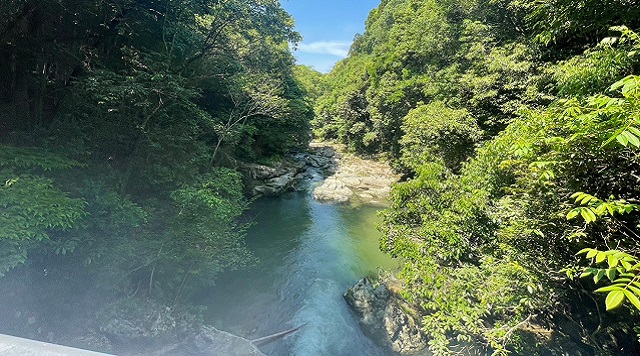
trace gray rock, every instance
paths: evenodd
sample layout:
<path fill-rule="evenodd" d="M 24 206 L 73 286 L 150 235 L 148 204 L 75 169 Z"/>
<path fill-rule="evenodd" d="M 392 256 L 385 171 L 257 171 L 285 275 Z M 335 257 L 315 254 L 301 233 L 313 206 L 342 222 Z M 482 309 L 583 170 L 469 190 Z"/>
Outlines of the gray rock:
<path fill-rule="evenodd" d="M 324 169 L 331 168 L 329 167 L 336 164 L 336 163 L 334 159 L 326 157 L 315 155 L 308 155 L 304 157 L 304 161 L 310 166 L 315 168 Z"/>
<path fill-rule="evenodd" d="M 134 340 L 151 337 L 151 331 L 139 325 L 135 325 L 130 320 L 113 319 L 101 328 L 101 332 L 114 344 L 123 344 L 130 343 Z"/>
<path fill-rule="evenodd" d="M 393 351 L 405 355 L 417 354 L 424 351 L 427 346 L 427 341 L 420 328 L 419 324 L 414 317 L 405 311 L 410 309 L 402 299 L 390 292 L 384 283 L 375 287 L 368 278 L 363 278 L 347 291 L 344 295 L 346 302 L 358 315 L 365 332 Z"/>
<path fill-rule="evenodd" d="M 351 308 L 355 310 L 360 314 L 362 323 L 372 327 L 382 328 L 382 321 L 385 315 L 385 311 L 390 294 L 385 285 L 374 287 L 368 278 L 363 278 L 346 292 L 344 297 Z"/>
<path fill-rule="evenodd" d="M 384 320 L 384 325 L 393 350 L 402 354 L 413 354 L 423 350 L 427 347 L 426 339 L 414 317 L 407 313 L 396 303 L 389 303 L 385 311 Z"/>
<path fill-rule="evenodd" d="M 305 163 L 291 159 L 287 159 L 274 166 L 269 166 L 257 164 L 244 164 L 241 168 L 244 174 L 245 179 L 245 183 L 248 188 L 248 194 L 252 196 L 274 196 L 282 194 L 288 191 L 295 190 L 295 185 L 301 181 L 297 175 L 305 171 Z"/>
<path fill-rule="evenodd" d="M 338 152 L 339 146 L 333 147 L 329 144 L 316 143 L 311 146 L 312 155 L 305 156 L 305 161 L 311 166 L 322 170 L 326 178 L 325 182 L 317 187 L 314 192 L 315 199 L 325 202 L 335 202 L 342 203 L 349 202 L 353 205 L 368 204 L 384 204 L 389 194 L 391 185 L 399 180 L 400 176 L 394 173 L 388 163 L 374 159 L 367 159 L 349 154 L 342 155 Z"/>
<path fill-rule="evenodd" d="M 324 143 L 316 142 L 317 143 L 312 143 L 310 146 L 310 150 L 314 155 L 329 158 L 340 158 L 340 154 L 338 153 L 337 152 L 335 148 L 331 146 Z"/>
<path fill-rule="evenodd" d="M 326 179 L 322 184 L 315 188 L 314 193 L 314 199 L 321 201 L 330 201 L 337 202 L 341 203 L 348 202 L 352 195 L 354 194 L 352 190 L 333 176 Z"/>
<path fill-rule="evenodd" d="M 274 167 L 264 165 L 254 164 L 247 164 L 242 167 L 243 171 L 247 172 L 248 176 L 256 180 L 266 180 L 287 173 L 287 171 L 284 167 L 280 166 Z"/>
<path fill-rule="evenodd" d="M 268 179 L 263 184 L 255 186 L 253 189 L 254 195 L 259 195 L 270 196 L 279 195 L 287 191 L 292 190 L 294 182 L 296 181 L 296 172 L 287 172 L 285 174 Z"/>

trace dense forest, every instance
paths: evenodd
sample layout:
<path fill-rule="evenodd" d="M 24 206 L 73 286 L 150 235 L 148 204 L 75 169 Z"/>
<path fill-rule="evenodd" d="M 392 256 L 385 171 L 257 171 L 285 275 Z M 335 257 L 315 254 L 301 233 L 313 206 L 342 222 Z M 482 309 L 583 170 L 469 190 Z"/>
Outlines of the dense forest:
<path fill-rule="evenodd" d="M 423 329 L 435 354 L 638 354 L 640 306 L 640 242 L 638 186 L 640 171 L 640 52 L 640 5 L 637 1 L 491 0 L 385 0 L 369 14 L 364 35 L 356 36 L 348 58 L 338 63 L 326 79 L 329 89 L 317 100 L 313 130 L 318 137 L 343 143 L 356 152 L 386 154 L 407 178 L 393 189 L 391 206 L 384 213 L 382 249 L 403 261 L 401 276 L 406 286 L 404 297 L 419 305 Z"/>
<path fill-rule="evenodd" d="M 135 313 L 146 305 L 178 306 L 214 282 L 221 273 L 254 263 L 244 239 L 249 222 L 244 215 L 250 204 L 240 167 L 251 162 L 271 163 L 308 146 L 311 137 L 345 144 L 352 152 L 383 155 L 405 178 L 393 188 L 390 206 L 383 213 L 381 249 L 402 261 L 403 297 L 418 307 L 420 322 L 433 354 L 611 355 L 640 353 L 640 40 L 640 3 L 636 0 L 385 0 L 369 14 L 364 34 L 356 36 L 348 56 L 326 75 L 296 64 L 289 48 L 302 39 L 277 0 L 2 0 L 0 10 L 0 278 L 21 281 L 14 290 L 35 286 L 44 293 L 29 297 L 45 301 L 84 296 L 73 303 L 103 302 L 92 314 L 106 323 L 116 313 Z"/>
<path fill-rule="evenodd" d="M 237 268 L 253 261 L 243 239 L 248 222 L 241 217 L 249 205 L 238 168 L 243 162 L 272 161 L 309 143 L 312 108 L 294 74 L 295 62 L 288 46 L 301 38 L 293 29 L 293 21 L 276 0 L 81 0 L 0 0 L 0 254 L 0 275 L 11 275 L 40 288 L 41 295 L 23 296 L 51 302 L 74 297 L 79 290 L 102 301 L 135 296 L 138 301 L 150 300 L 170 306 L 178 304 L 199 288 L 213 284 L 220 271 Z M 61 315 L 73 313 L 63 309 Z"/>

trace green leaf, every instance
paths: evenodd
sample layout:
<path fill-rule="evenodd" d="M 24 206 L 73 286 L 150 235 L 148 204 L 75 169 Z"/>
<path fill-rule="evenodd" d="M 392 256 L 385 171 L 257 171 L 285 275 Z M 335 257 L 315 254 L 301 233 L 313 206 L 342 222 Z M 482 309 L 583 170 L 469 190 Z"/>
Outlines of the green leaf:
<path fill-rule="evenodd" d="M 585 195 L 581 200 L 580 204 L 582 205 L 586 205 L 587 204 L 594 199 L 594 197 L 590 195 Z"/>
<path fill-rule="evenodd" d="M 612 282 L 614 282 L 615 278 L 616 278 L 616 274 L 617 272 L 615 268 L 610 268 L 606 270 L 606 275 L 608 279 Z"/>
<path fill-rule="evenodd" d="M 585 248 L 581 250 L 575 255 L 579 255 L 582 254 L 587 253 L 593 249 L 590 248 Z"/>
<path fill-rule="evenodd" d="M 616 136 L 616 140 L 622 145 L 626 147 L 628 144 L 628 139 L 622 134 L 620 134 Z"/>
<path fill-rule="evenodd" d="M 599 269 L 601 270 L 598 270 L 596 274 L 595 274 L 593 279 L 596 284 L 603 278 L 605 274 L 605 270 L 603 269 Z"/>
<path fill-rule="evenodd" d="M 580 276 L 579 278 L 584 278 L 589 276 L 592 275 L 593 272 L 589 270 L 588 271 L 584 271 Z"/>
<path fill-rule="evenodd" d="M 621 88 L 630 81 L 633 80 L 633 74 L 630 74 L 623 78 L 612 84 L 610 89 L 613 91 L 617 90 Z"/>
<path fill-rule="evenodd" d="M 587 223 L 595 222 L 598 219 L 592 210 L 593 209 L 587 208 L 581 208 L 580 213 L 581 215 Z"/>
<path fill-rule="evenodd" d="M 629 283 L 626 287 L 627 289 L 631 291 L 637 295 L 640 295 L 640 288 L 639 288 L 635 286 L 631 283 Z"/>
<path fill-rule="evenodd" d="M 619 284 L 623 284 L 626 285 L 632 281 L 632 280 L 633 279 L 629 278 L 622 277 L 615 280 L 615 283 Z"/>
<path fill-rule="evenodd" d="M 618 290 L 623 290 L 626 285 L 627 284 L 618 284 L 614 285 L 609 285 L 595 290 L 594 292 L 599 293 L 608 292 Z"/>
<path fill-rule="evenodd" d="M 567 215 L 567 220 L 571 220 L 578 216 L 580 213 L 580 209 L 578 208 L 574 208 L 576 209 L 572 209 Z"/>
<path fill-rule="evenodd" d="M 609 255 L 608 257 L 607 255 L 607 260 L 609 267 L 613 268 L 617 266 L 619 264 L 619 260 L 613 256 Z"/>
<path fill-rule="evenodd" d="M 618 137 L 625 129 L 625 127 L 621 127 L 606 141 L 601 145 L 601 149 L 602 148 L 606 146 Z"/>
<path fill-rule="evenodd" d="M 636 308 L 636 309 L 640 310 L 640 299 L 632 292 L 628 290 L 623 290 L 623 292 L 626 297 Z"/>
<path fill-rule="evenodd" d="M 606 306 L 606 310 L 611 310 L 616 308 L 619 307 L 622 302 L 624 302 L 625 298 L 625 293 L 622 291 L 618 290 L 614 290 L 609 293 L 606 298 L 605 302 Z"/>
<path fill-rule="evenodd" d="M 607 259 L 607 255 L 603 252 L 598 252 L 595 259 L 596 263 L 600 263 L 604 261 Z"/>
<path fill-rule="evenodd" d="M 599 251 L 593 249 L 589 249 L 591 250 L 587 253 L 586 258 L 591 258 L 595 257 L 598 253 Z"/>
<path fill-rule="evenodd" d="M 630 75 L 618 81 L 611 85 L 610 89 L 611 91 L 615 91 L 624 86 L 626 81 L 630 79 L 632 76 Z"/>
<path fill-rule="evenodd" d="M 622 132 L 628 140 L 629 143 L 636 147 L 640 147 L 640 139 L 629 131 Z"/>
<path fill-rule="evenodd" d="M 632 77 L 631 80 L 626 81 L 622 89 L 622 94 L 626 96 L 628 94 L 632 91 L 637 88 L 638 84 L 634 77 Z"/>
<path fill-rule="evenodd" d="M 640 129 L 637 129 L 639 128 L 632 126 L 630 126 L 626 129 L 629 131 L 634 135 L 638 137 L 640 137 Z"/>

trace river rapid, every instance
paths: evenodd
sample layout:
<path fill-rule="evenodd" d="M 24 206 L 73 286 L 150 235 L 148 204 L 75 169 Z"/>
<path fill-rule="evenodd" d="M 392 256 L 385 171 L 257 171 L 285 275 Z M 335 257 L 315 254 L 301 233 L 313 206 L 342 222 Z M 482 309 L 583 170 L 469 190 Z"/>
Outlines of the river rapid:
<path fill-rule="evenodd" d="M 216 286 L 201 297 L 200 304 L 206 305 L 205 322 L 223 330 L 253 339 L 303 325 L 301 331 L 260 348 L 267 355 L 386 355 L 391 354 L 362 333 L 356 318 L 343 299 L 342 294 L 361 277 L 375 274 L 378 268 L 397 269 L 397 262 L 378 250 L 379 233 L 375 227 L 379 219 L 376 214 L 379 208 L 367 207 L 352 208 L 346 205 L 324 204 L 315 201 L 309 192 L 297 192 L 274 198 L 264 198 L 255 202 L 249 214 L 255 224 L 248 230 L 247 245 L 258 259 L 258 263 L 250 268 L 225 273 L 217 280 Z"/>

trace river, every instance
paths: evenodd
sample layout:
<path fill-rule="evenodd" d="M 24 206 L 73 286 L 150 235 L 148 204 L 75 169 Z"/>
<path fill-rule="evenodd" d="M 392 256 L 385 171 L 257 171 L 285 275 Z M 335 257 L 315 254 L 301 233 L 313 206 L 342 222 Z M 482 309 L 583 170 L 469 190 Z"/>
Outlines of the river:
<path fill-rule="evenodd" d="M 255 202 L 249 214 L 255 222 L 248 232 L 247 243 L 259 261 L 250 268 L 226 273 L 217 280 L 216 285 L 199 301 L 207 306 L 205 322 L 227 331 L 252 339 L 306 324 L 298 333 L 260 348 L 267 355 L 385 355 L 390 354 L 362 333 L 356 318 L 344 302 L 342 294 L 361 277 L 375 274 L 378 268 L 391 269 L 397 268 L 397 262 L 378 250 L 379 233 L 375 227 L 379 219 L 376 214 L 379 208 L 371 207 L 351 208 L 347 206 L 317 203 L 307 191 L 274 198 L 265 198 Z"/>

